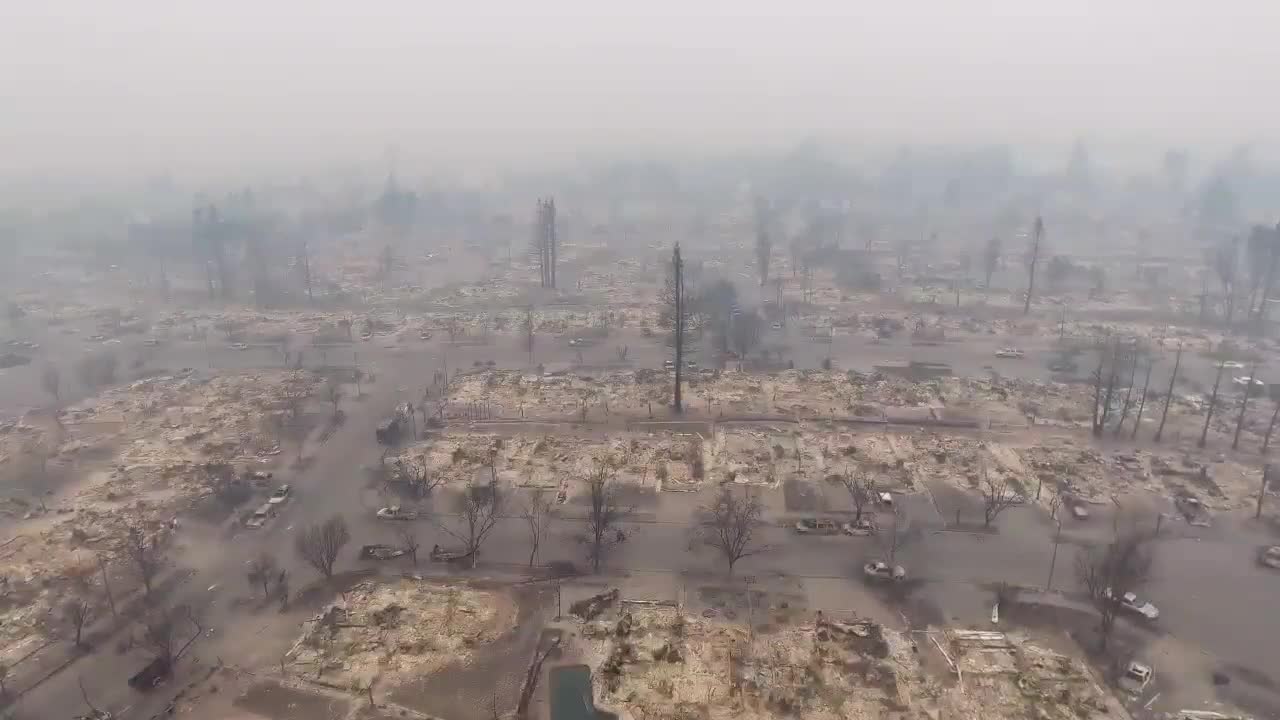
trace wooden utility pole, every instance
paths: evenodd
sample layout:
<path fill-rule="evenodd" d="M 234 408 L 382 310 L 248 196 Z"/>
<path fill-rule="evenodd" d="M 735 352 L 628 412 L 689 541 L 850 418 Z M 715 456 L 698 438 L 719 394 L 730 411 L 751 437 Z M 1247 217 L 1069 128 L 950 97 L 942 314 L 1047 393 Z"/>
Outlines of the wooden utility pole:
<path fill-rule="evenodd" d="M 676 243 L 673 252 L 672 268 L 673 278 L 674 316 L 673 322 L 674 328 L 675 355 L 673 409 L 677 415 L 683 411 L 681 390 L 685 333 L 685 318 L 683 272 L 683 268 L 679 244 Z"/>
<path fill-rule="evenodd" d="M 1033 297 L 1036 267 L 1038 260 L 1044 228 L 1042 218 L 1037 216 L 1033 229 L 1033 233 L 1029 264 L 1029 277 L 1028 288 L 1025 300 L 1024 309 L 1024 315 L 1029 314 L 1030 306 Z"/>
<path fill-rule="evenodd" d="M 303 280 L 309 303 L 313 303 L 312 277 L 309 265 L 309 256 L 308 243 L 304 241 L 301 248 L 301 253 Z"/>

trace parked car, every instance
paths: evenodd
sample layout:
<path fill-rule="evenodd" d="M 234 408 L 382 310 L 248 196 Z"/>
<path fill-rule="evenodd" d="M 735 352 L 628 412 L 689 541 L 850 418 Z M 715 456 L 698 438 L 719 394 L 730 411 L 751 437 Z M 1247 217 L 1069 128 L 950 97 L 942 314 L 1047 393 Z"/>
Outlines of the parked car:
<path fill-rule="evenodd" d="M 245 343 L 234 343 L 230 346 L 234 349 L 241 351 L 247 350 L 249 346 Z"/>
<path fill-rule="evenodd" d="M 399 505 L 380 508 L 376 514 L 377 519 L 390 520 L 416 520 L 418 516 L 416 512 L 402 509 Z"/>
<path fill-rule="evenodd" d="M 866 536 L 876 533 L 876 527 L 870 518 L 863 518 L 857 521 L 846 522 L 841 525 L 841 530 L 845 535 L 858 536 Z"/>
<path fill-rule="evenodd" d="M 819 518 L 805 518 L 796 522 L 795 527 L 796 532 L 802 534 L 826 535 L 839 533 L 840 529 L 836 522 L 832 520 Z"/>
<path fill-rule="evenodd" d="M 291 493 L 291 485 L 287 484 L 283 484 L 275 490 L 269 498 L 268 503 L 272 505 L 278 505 L 287 501 Z"/>
<path fill-rule="evenodd" d="M 1226 369 L 1244 369 L 1245 366 L 1244 363 L 1237 361 L 1224 361 L 1220 363 L 1219 367 Z"/>
<path fill-rule="evenodd" d="M 1153 675 L 1153 670 L 1149 665 L 1135 660 L 1129 662 L 1120 680 L 1120 685 L 1128 692 L 1135 695 L 1140 694 L 1151 682 Z"/>
<path fill-rule="evenodd" d="M 906 578 L 906 574 L 905 569 L 901 566 L 891 566 L 884 562 L 876 561 L 877 562 L 866 563 L 863 568 L 864 575 L 870 579 L 877 580 L 900 581 Z"/>
<path fill-rule="evenodd" d="M 1259 563 L 1265 567 L 1273 569 L 1280 569 L 1280 546 L 1262 547 L 1259 552 L 1258 559 Z"/>
<path fill-rule="evenodd" d="M 1024 351 L 1016 348 L 1002 348 L 996 351 L 995 356 L 999 358 L 1019 359 L 1024 357 Z"/>
<path fill-rule="evenodd" d="M 258 507 L 246 522 L 246 526 L 252 528 L 258 528 L 263 526 L 269 518 L 275 515 L 275 507 L 268 502 Z"/>
<path fill-rule="evenodd" d="M 434 335 L 429 331 L 423 331 L 419 333 L 420 340 L 430 340 Z"/>
<path fill-rule="evenodd" d="M 781 330 L 783 326 L 780 322 L 773 322 L 771 326 L 772 330 Z"/>
<path fill-rule="evenodd" d="M 1134 592 L 1126 592 L 1121 597 L 1120 602 L 1122 609 L 1138 614 L 1149 620 L 1156 620 L 1159 616 L 1159 610 L 1151 602 L 1142 600 Z M 1110 598 L 1110 588 L 1104 591 L 1106 596 Z"/>
<path fill-rule="evenodd" d="M 360 556 L 362 559 L 385 560 L 396 558 L 404 555 L 406 551 L 389 545 L 381 544 L 364 545 L 361 549 Z"/>

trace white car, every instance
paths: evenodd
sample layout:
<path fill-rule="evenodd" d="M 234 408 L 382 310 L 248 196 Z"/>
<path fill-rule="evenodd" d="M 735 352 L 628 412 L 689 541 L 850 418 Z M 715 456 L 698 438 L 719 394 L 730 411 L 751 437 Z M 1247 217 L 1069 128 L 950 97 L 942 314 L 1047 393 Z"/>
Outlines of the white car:
<path fill-rule="evenodd" d="M 249 346 L 244 343 L 235 343 L 230 346 L 234 349 L 238 350 L 243 351 L 247 350 Z"/>
<path fill-rule="evenodd" d="M 1151 602 L 1142 600 L 1132 592 L 1126 592 L 1121 598 L 1121 608 L 1140 615 L 1147 619 L 1153 621 L 1159 618 L 1159 610 Z M 1105 591 L 1107 597 L 1110 597 L 1110 588 Z"/>
<path fill-rule="evenodd" d="M 1255 388 L 1265 387 L 1266 383 L 1261 379 L 1255 377 L 1243 376 L 1233 377 L 1233 383 L 1240 386 L 1247 386 L 1251 384 Z"/>
<path fill-rule="evenodd" d="M 1245 367 L 1244 363 L 1236 361 L 1224 361 L 1220 363 L 1219 367 L 1226 369 L 1242 369 Z"/>
<path fill-rule="evenodd" d="M 1016 348 L 1002 348 L 995 353 L 996 358 L 1004 358 L 1019 359 L 1024 357 L 1024 351 Z"/>
<path fill-rule="evenodd" d="M 405 510 L 398 506 L 390 506 L 379 509 L 376 514 L 378 519 L 389 520 L 403 520 L 407 521 L 417 519 L 417 513 L 412 511 Z"/>
<path fill-rule="evenodd" d="M 1280 570 L 1280 546 L 1265 547 L 1260 549 L 1258 557 L 1259 563 L 1265 567 Z"/>
<path fill-rule="evenodd" d="M 1131 661 L 1127 666 L 1124 674 L 1120 680 L 1121 686 L 1130 693 L 1136 695 L 1141 694 L 1151 682 L 1153 675 L 1153 669 L 1148 665 L 1138 661 Z"/>
<path fill-rule="evenodd" d="M 271 495 L 268 501 L 269 505 L 278 505 L 284 503 L 290 497 L 291 487 L 289 484 L 283 484 Z"/>
<path fill-rule="evenodd" d="M 871 579 L 882 580 L 900 581 L 906 578 L 905 569 L 901 566 L 891 566 L 886 563 L 877 561 L 865 564 L 863 569 L 864 575 Z"/>

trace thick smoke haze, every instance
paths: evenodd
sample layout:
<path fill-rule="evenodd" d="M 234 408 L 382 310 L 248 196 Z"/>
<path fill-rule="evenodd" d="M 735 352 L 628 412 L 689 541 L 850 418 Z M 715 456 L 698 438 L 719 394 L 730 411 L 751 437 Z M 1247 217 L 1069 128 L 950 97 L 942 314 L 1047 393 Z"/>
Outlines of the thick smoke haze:
<path fill-rule="evenodd" d="M 570 151 L 641 148 L 714 149 L 789 143 L 810 135 L 856 142 L 1067 142 L 1076 137 L 1112 142 L 1229 144 L 1273 140 L 1280 110 L 1264 84 L 1280 60 L 1275 34 L 1280 7 L 1269 0 L 1073 0 L 1023 0 L 883 2 L 695 2 L 670 0 L 624 3 L 557 0 L 470 3 L 303 0 L 192 2 L 121 0 L 114 2 L 9 3 L 0 26 L 0 171 L 88 170 L 133 172 L 166 168 L 220 172 L 367 157 L 388 145 L 455 164 L 554 158 Z"/>

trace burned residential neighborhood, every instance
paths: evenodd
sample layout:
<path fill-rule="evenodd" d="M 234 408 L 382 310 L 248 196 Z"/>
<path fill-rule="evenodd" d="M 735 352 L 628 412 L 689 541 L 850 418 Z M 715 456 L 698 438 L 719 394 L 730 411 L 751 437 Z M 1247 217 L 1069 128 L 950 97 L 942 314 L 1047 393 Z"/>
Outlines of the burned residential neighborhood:
<path fill-rule="evenodd" d="M 629 44 L 722 36 L 682 9 L 680 30 L 598 9 L 599 37 L 555 1 L 544 16 L 355 9 L 344 22 L 309 11 L 255 18 L 309 58 L 295 67 L 236 29 L 245 56 L 204 45 L 244 18 L 227 9 L 106 18 L 98 38 L 164 36 L 103 63 L 132 103 L 54 114 L 53 97 L 79 107 L 102 68 L 8 93 L 31 108 L 0 124 L 22 145 L 0 172 L 0 719 L 377 720 L 748 720 L 783 717 L 835 720 L 1235 720 L 1280 718 L 1280 422 L 1280 168 L 1269 115 L 1210 138 L 1178 125 L 1140 134 L 1100 108 L 1113 93 L 1053 76 L 1073 102 L 1000 73 L 932 87 L 902 67 L 892 87 L 812 57 L 905 58 L 874 22 L 946 36 L 921 63 L 986 68 L 972 16 L 951 9 L 928 21 L 884 8 L 846 38 L 808 8 L 766 14 L 782 27 L 803 19 L 813 47 L 744 43 L 766 29 L 746 10 L 722 42 L 745 53 L 742 73 L 683 48 L 659 62 Z M 33 10 L 30 32 L 54 40 L 83 32 Z M 161 46 L 184 80 L 160 109 Z M 741 94 L 744 75 L 797 86 L 779 96 Z M 1062 36 L 1093 43 L 1095 26 L 1062 12 Z M 650 63 L 674 85 L 659 92 L 633 67 Z M 1065 73 L 1078 62 L 1034 28 Z M 227 93 L 226 124 L 205 119 L 218 92 Z M 583 87 L 541 73 L 572 64 Z M 1178 115 L 1141 106 L 1133 114 L 1157 124 Z M 1128 0 L 1107 27 L 1138 23 Z M 851 112 L 837 99 L 897 106 Z M 803 84 L 838 75 L 854 89 Z M 601 93 L 597 107 L 578 106 L 586 87 Z M 1028 29 L 1012 12 L 1003 39 Z"/>

